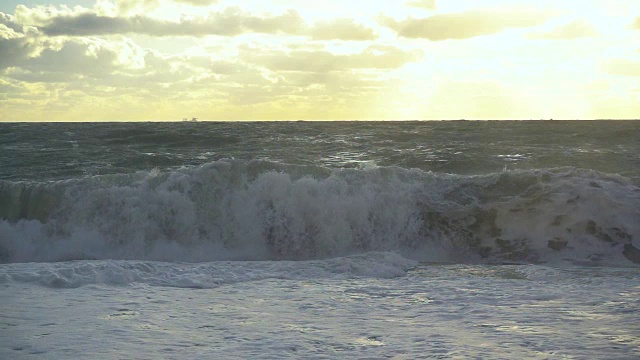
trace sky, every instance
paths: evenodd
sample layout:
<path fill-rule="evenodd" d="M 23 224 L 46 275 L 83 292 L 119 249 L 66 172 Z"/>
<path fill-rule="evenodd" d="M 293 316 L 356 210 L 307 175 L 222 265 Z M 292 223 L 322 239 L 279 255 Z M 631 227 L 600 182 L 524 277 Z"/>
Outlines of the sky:
<path fill-rule="evenodd" d="M 1 0 L 0 5 L 0 121 L 173 121 L 194 117 L 206 120 L 273 120 L 530 119 L 571 119 L 640 118 L 640 0 L 627 0 L 275 0 Z"/>

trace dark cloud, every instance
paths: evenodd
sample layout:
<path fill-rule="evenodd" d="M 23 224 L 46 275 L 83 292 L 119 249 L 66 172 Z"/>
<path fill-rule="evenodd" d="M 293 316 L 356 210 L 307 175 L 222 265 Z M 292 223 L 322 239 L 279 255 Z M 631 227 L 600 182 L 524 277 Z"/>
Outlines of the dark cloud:
<path fill-rule="evenodd" d="M 539 11 L 531 11 L 515 9 L 479 9 L 458 13 L 440 14 L 425 18 L 409 18 L 399 21 L 386 17 L 381 18 L 382 24 L 396 31 L 399 36 L 410 38 L 423 38 L 435 41 L 454 39 L 465 39 L 485 35 L 494 34 L 509 28 L 522 28 L 534 26 L 545 22 L 550 16 Z"/>
<path fill-rule="evenodd" d="M 36 39 L 30 36 L 35 30 L 27 28 L 27 34 L 20 31 L 16 31 L 17 27 L 9 27 L 10 23 L 6 24 L 0 22 L 0 69 L 18 65 L 26 59 L 38 53 L 42 43 L 47 41 Z M 0 16 L 0 21 L 3 19 Z"/>
<path fill-rule="evenodd" d="M 155 19 L 141 15 L 129 17 L 113 17 L 103 16 L 93 13 L 84 13 L 52 17 L 40 28 L 44 33 L 51 36 L 79 36 L 125 34 L 134 33 L 155 36 L 203 36 L 210 35 L 233 36 L 248 32 L 263 33 L 298 33 L 305 23 L 297 12 L 291 10 L 281 15 L 260 17 L 245 13 L 237 8 L 229 8 L 221 12 L 211 13 L 206 18 L 186 19 L 177 22 Z"/>
<path fill-rule="evenodd" d="M 0 57 L 0 69 L 2 69 L 13 66 L 17 65 L 27 57 L 30 51 L 28 44 L 23 38 L 2 38 L 0 35 L 0 54 L 2 54 Z M 2 30 L 0 27 L 0 31 Z"/>
<path fill-rule="evenodd" d="M 15 19 L 16 18 L 11 15 L 0 12 L 0 23 L 13 30 L 16 32 L 22 32 L 22 25 L 21 25 L 16 22 L 15 23 Z"/>
<path fill-rule="evenodd" d="M 351 20 L 343 18 L 325 22 L 318 22 L 310 27 L 294 9 L 278 15 L 254 15 L 243 11 L 235 6 L 219 12 L 210 12 L 207 17 L 183 18 L 177 22 L 152 18 L 140 13 L 129 16 L 105 16 L 85 9 L 81 11 L 60 11 L 54 8 L 38 7 L 31 9 L 21 5 L 17 11 L 23 23 L 38 27 L 42 33 L 51 36 L 100 36 L 124 34 L 141 34 L 160 37 L 171 36 L 188 36 L 199 37 L 211 35 L 226 36 L 234 36 L 246 33 L 281 34 L 308 36 L 315 40 L 374 40 L 376 36 L 373 30 Z M 135 1 L 120 3 L 127 10 L 139 5 Z M 11 18 L 7 17 L 4 21 L 10 22 Z"/>
<path fill-rule="evenodd" d="M 0 51 L 10 55 L 1 57 L 0 67 L 14 66 L 11 71 L 5 72 L 5 76 L 28 82 L 71 82 L 90 79 L 106 79 L 117 71 L 126 72 L 134 68 L 135 58 L 138 57 L 139 67 L 143 67 L 145 58 L 143 54 L 137 52 L 143 51 L 130 42 L 112 43 L 96 40 L 80 40 L 76 39 L 56 42 L 57 43 L 37 42 L 32 38 L 23 37 L 12 39 L 15 43 L 0 40 Z M 6 59 L 11 59 L 10 64 L 5 63 Z"/>
<path fill-rule="evenodd" d="M 108 73 L 112 70 L 118 55 L 114 50 L 106 48 L 94 48 L 90 53 L 89 44 L 74 42 L 67 42 L 59 49 L 46 49 L 41 52 L 39 56 L 27 59 L 19 66 L 25 69 L 42 72 L 57 72 L 71 74 L 90 74 L 94 75 Z"/>
<path fill-rule="evenodd" d="M 131 32 L 132 26 L 131 22 L 140 27 L 147 25 L 144 18 L 140 21 L 132 19 L 119 18 L 102 16 L 92 13 L 86 13 L 72 16 L 62 16 L 54 18 L 46 25 L 39 28 L 46 34 L 52 36 L 58 36 L 62 35 L 77 36 L 115 34 Z"/>

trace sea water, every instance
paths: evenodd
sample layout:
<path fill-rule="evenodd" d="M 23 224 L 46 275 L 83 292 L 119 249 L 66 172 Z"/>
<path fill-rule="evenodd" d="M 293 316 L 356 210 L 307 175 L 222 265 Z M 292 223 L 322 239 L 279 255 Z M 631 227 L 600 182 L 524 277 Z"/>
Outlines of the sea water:
<path fill-rule="evenodd" d="M 0 358 L 149 358 L 199 359 L 204 358 L 574 358 L 631 359 L 640 355 L 640 121 L 573 121 L 455 122 L 312 122 L 28 124 L 4 123 L 0 125 Z"/>

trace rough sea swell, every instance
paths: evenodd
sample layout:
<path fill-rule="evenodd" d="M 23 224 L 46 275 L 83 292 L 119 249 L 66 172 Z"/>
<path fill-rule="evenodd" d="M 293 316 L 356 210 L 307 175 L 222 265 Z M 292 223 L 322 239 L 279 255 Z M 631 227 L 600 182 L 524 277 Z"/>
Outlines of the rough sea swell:
<path fill-rule="evenodd" d="M 487 358 L 539 358 L 632 359 L 640 356 L 640 249 L 640 121 L 467 121 L 415 122 L 222 122 L 38 124 L 0 123 L 0 296 L 0 359 L 154 358 Z"/>
<path fill-rule="evenodd" d="M 450 262 L 551 263 L 567 261 L 580 264 L 632 265 L 640 260 L 637 249 L 640 230 L 640 187 L 631 180 L 622 176 L 569 167 L 526 170 L 508 170 L 480 175 L 457 175 L 394 167 L 365 167 L 358 169 L 336 169 L 307 165 L 287 165 L 266 161 L 219 160 L 199 166 L 170 170 L 141 171 L 134 174 L 112 174 L 45 182 L 0 180 L 0 258 L 2 262 L 42 262 L 87 259 L 165 260 L 195 262 L 217 260 L 299 260 L 318 259 L 375 251 L 396 251 L 406 257 L 422 261 Z"/>

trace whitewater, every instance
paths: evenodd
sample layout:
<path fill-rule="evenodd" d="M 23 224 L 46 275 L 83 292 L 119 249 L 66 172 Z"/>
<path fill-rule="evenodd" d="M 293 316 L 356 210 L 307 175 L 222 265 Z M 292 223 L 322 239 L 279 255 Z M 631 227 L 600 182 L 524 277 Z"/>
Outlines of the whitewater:
<path fill-rule="evenodd" d="M 0 358 L 134 358 L 138 359 L 265 358 L 573 358 L 632 359 L 640 356 L 640 121 L 445 121 L 441 122 L 290 122 L 106 123 L 0 123 Z"/>

